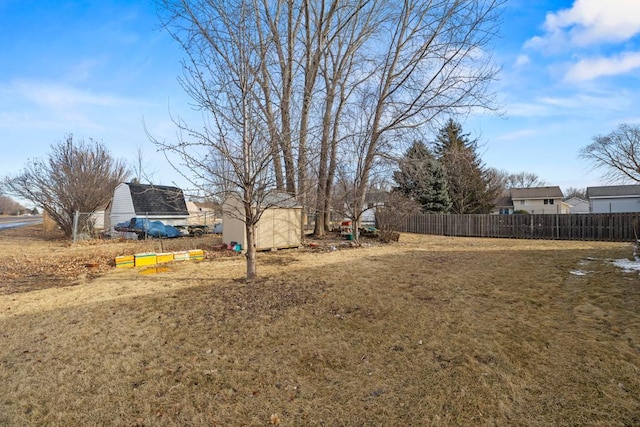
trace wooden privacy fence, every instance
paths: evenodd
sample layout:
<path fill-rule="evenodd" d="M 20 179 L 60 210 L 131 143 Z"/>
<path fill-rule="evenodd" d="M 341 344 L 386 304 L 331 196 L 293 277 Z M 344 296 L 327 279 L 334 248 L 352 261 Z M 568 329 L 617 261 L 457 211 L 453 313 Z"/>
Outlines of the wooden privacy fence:
<path fill-rule="evenodd" d="M 420 214 L 410 216 L 403 221 L 396 231 L 414 233 L 453 236 L 543 239 L 576 240 L 631 241 L 637 241 L 640 217 L 639 213 L 587 214 L 524 214 L 502 215 Z M 377 224 L 385 224 L 384 215 L 377 215 Z M 389 224 L 394 222 L 385 222 Z"/>

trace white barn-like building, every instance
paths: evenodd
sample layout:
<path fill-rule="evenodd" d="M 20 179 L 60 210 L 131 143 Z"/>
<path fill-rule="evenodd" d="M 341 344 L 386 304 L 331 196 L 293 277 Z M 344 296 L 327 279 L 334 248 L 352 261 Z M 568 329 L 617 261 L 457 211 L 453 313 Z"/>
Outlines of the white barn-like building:
<path fill-rule="evenodd" d="M 181 226 L 187 224 L 189 214 L 187 208 L 182 190 L 176 187 L 147 184 L 121 183 L 116 186 L 111 204 L 109 208 L 109 227 L 113 232 L 113 227 L 121 223 L 129 222 L 134 217 L 147 219 L 151 221 L 160 221 L 166 225 Z"/>

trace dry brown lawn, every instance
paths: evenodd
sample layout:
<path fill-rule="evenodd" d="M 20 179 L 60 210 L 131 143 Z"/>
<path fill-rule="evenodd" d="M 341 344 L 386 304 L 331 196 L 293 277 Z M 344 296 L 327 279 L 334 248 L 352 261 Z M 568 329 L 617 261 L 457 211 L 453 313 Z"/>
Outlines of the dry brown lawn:
<path fill-rule="evenodd" d="M 160 250 L 158 242 L 76 244 L 6 230 L 0 233 L 0 425 L 231 426 L 241 425 L 336 426 L 564 425 L 625 426 L 640 425 L 640 280 L 637 272 L 624 272 L 610 261 L 633 256 L 629 244 L 458 238 L 402 235 L 398 243 L 354 248 L 290 250 L 259 254 L 259 282 L 245 283 L 243 258 L 216 252 L 215 241 L 180 239 L 162 245 L 206 246 L 206 261 L 173 263 L 168 270 L 155 274 L 112 268 L 112 256 L 146 250 Z"/>

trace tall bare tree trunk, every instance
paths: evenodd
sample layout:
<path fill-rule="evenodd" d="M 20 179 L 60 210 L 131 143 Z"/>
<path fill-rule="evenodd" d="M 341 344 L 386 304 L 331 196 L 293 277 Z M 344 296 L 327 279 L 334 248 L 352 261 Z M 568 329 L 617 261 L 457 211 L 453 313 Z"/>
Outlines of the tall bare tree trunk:
<path fill-rule="evenodd" d="M 304 82 L 302 100 L 300 126 L 298 145 L 298 196 L 303 209 L 303 219 L 308 211 L 307 197 L 308 187 L 308 155 L 307 140 L 309 132 L 309 119 L 312 103 L 314 89 L 320 67 L 320 61 L 328 46 L 328 36 L 339 0 L 331 0 L 325 12 L 325 1 L 320 2 L 319 12 L 312 15 L 309 0 L 305 0 L 303 4 L 304 11 L 305 35 Z"/>
<path fill-rule="evenodd" d="M 262 0 L 264 16 L 270 32 L 269 43 L 270 47 L 275 50 L 280 74 L 279 101 L 280 122 L 281 129 L 278 133 L 278 145 L 282 155 L 282 161 L 284 165 L 284 188 L 289 194 L 296 195 L 296 174 L 292 134 L 292 120 L 291 113 L 294 84 L 295 43 L 301 14 L 294 14 L 297 8 L 294 0 L 277 1 L 274 6 L 275 11 L 270 13 L 273 2 L 269 0 Z M 264 84 L 274 84 L 273 76 L 265 75 Z M 285 19 L 284 40 L 281 32 L 281 19 L 284 15 Z"/>
<path fill-rule="evenodd" d="M 255 225 L 251 224 L 245 224 L 246 235 L 247 239 L 247 246 L 245 255 L 246 259 L 246 264 L 247 268 L 246 275 L 247 280 L 253 280 L 258 277 L 257 268 L 257 255 L 255 237 Z"/>
<path fill-rule="evenodd" d="M 318 169 L 318 184 L 316 200 L 316 212 L 314 230 L 315 236 L 325 236 L 327 225 L 325 221 L 327 204 L 325 198 L 327 194 L 329 161 L 330 137 L 331 120 L 332 114 L 334 94 L 331 87 L 327 87 L 327 91 L 325 103 L 325 109 L 323 117 L 319 164 Z"/>

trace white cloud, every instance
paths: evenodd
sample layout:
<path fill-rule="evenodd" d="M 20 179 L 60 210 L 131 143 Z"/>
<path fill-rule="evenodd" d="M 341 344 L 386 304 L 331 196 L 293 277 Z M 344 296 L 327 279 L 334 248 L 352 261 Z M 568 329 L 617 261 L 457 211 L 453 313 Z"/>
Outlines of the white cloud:
<path fill-rule="evenodd" d="M 518 55 L 518 56 L 515 63 L 516 67 L 520 67 L 529 64 L 531 61 L 529 56 L 524 54 L 520 54 L 522 55 Z"/>
<path fill-rule="evenodd" d="M 529 118 L 534 117 L 558 117 L 562 115 L 572 114 L 581 117 L 589 117 L 596 111 L 601 112 L 620 111 L 624 111 L 628 109 L 632 103 L 629 94 L 623 92 L 615 94 L 608 93 L 586 94 L 575 94 L 571 96 L 560 97 L 542 96 L 536 98 L 529 101 L 519 102 L 513 103 L 507 106 L 506 111 L 508 116 Z"/>
<path fill-rule="evenodd" d="M 565 76 L 565 81 L 570 82 L 582 82 L 592 80 L 604 76 L 612 76 L 627 73 L 636 69 L 640 68 L 640 52 L 627 52 L 616 56 L 608 58 L 603 57 L 593 58 L 581 60 L 570 67 Z"/>
<path fill-rule="evenodd" d="M 63 85 L 29 81 L 19 81 L 12 85 L 13 89 L 17 95 L 32 102 L 37 105 L 54 109 L 58 109 L 77 108 L 85 106 L 112 106 L 131 101 L 105 94 L 96 94 L 89 91 L 76 89 Z"/>
<path fill-rule="evenodd" d="M 522 102 L 510 103 L 505 109 L 507 116 L 516 117 L 544 117 L 551 116 L 555 113 L 550 110 L 548 106 L 536 101 L 528 102 Z"/>
<path fill-rule="evenodd" d="M 531 38 L 524 46 L 527 47 L 545 49 L 554 49 L 565 46 L 581 47 L 608 42 L 623 42 L 640 33 L 640 0 L 576 0 L 571 8 L 547 14 L 544 25 L 545 35 Z"/>
<path fill-rule="evenodd" d="M 63 83 L 21 79 L 0 85 L 0 128 L 5 130 L 10 129 L 26 129 L 30 128 L 47 129 L 57 132 L 62 128 L 68 131 L 84 129 L 88 131 L 104 133 L 107 128 L 132 117 L 140 117 L 145 109 L 153 108 L 153 104 L 133 98 L 92 91 L 67 85 Z"/>
<path fill-rule="evenodd" d="M 516 131 L 500 135 L 496 138 L 499 140 L 505 141 L 520 140 L 524 138 L 528 138 L 539 135 L 541 130 L 537 129 L 524 129 Z"/>

